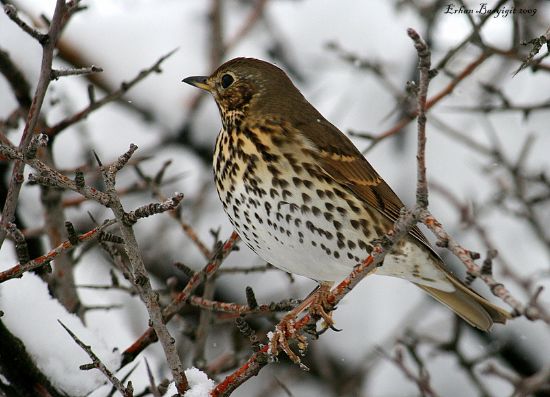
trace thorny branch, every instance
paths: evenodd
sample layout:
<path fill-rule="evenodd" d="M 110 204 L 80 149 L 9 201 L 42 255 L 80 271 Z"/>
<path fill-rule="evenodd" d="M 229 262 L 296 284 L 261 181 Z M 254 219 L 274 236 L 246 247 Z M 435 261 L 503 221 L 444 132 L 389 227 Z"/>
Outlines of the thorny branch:
<path fill-rule="evenodd" d="M 237 233 L 233 232 L 229 239 L 225 243 L 220 245 L 217 250 L 213 255 L 211 259 L 203 269 L 192 276 L 187 283 L 184 289 L 173 298 L 170 304 L 163 309 L 163 315 L 166 322 L 170 321 L 179 310 L 181 310 L 194 290 L 200 285 L 202 281 L 210 277 L 216 272 L 223 261 L 233 249 L 239 238 Z M 124 351 L 122 365 L 123 366 L 130 362 L 144 349 L 150 344 L 157 340 L 154 329 L 151 327 L 144 332 L 140 338 Z"/>
<path fill-rule="evenodd" d="M 51 79 L 50 79 L 55 47 L 58 40 L 61 34 L 63 25 L 66 23 L 66 15 L 69 11 L 68 7 L 64 0 L 57 0 L 53 16 L 46 39 L 41 42 L 43 48 L 42 61 L 38 83 L 31 103 L 23 133 L 18 148 L 21 152 L 25 151 L 35 133 L 35 131 L 46 92 Z M 14 221 L 16 206 L 22 184 L 24 180 L 23 174 L 24 162 L 18 159 L 14 163 L 11 177 L 5 202 L 3 206 L 1 222 L 2 228 L 0 228 L 0 249 L 6 236 L 5 226 L 9 223 Z M 12 6 L 8 6 L 4 9 L 13 19 L 18 20 Z M 28 28 L 26 32 L 31 33 Z"/>
<path fill-rule="evenodd" d="M 76 242 L 67 240 L 60 245 L 56 247 L 47 253 L 39 257 L 24 263 L 20 263 L 7 270 L 0 272 L 0 283 L 15 278 L 19 278 L 26 272 L 45 266 L 49 265 L 50 262 L 63 252 L 66 252 L 76 247 Z M 101 225 L 79 236 L 78 237 L 78 243 L 94 240 L 101 237 L 101 233 L 107 228 L 113 225 L 116 221 L 112 220 L 108 220 Z"/>
<path fill-rule="evenodd" d="M 132 144 L 127 152 L 118 158 L 120 159 L 108 167 L 102 167 L 102 173 L 106 188 L 106 193 L 109 197 L 109 205 L 117 221 L 124 243 L 124 249 L 128 257 L 131 267 L 131 279 L 147 309 L 152 325 L 164 351 L 167 361 L 172 373 L 178 392 L 183 395 L 188 388 L 188 382 L 184 373 L 184 369 L 175 346 L 175 340 L 170 334 L 165 323 L 159 301 L 159 295 L 153 291 L 138 244 L 131 225 L 133 220 L 139 216 L 138 211 L 131 216 L 125 212 L 116 192 L 115 185 L 116 174 L 124 167 L 138 147 Z M 167 205 L 156 208 L 150 213 L 158 212 L 175 208 L 184 196 L 179 195 Z"/>
<path fill-rule="evenodd" d="M 100 370 L 116 389 L 125 397 L 133 397 L 133 389 L 130 383 L 126 388 L 122 383 L 105 365 L 93 351 L 91 347 L 87 345 L 81 340 L 64 324 L 59 320 L 58 321 L 59 323 L 66 331 L 71 337 L 88 355 L 92 360 L 92 364 L 83 365 L 79 368 L 82 370 L 88 370 L 94 368 Z"/>

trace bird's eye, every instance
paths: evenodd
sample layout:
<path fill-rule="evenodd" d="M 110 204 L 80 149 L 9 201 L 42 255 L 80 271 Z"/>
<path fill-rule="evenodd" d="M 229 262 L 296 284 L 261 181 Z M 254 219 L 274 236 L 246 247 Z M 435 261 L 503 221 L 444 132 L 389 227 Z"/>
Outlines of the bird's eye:
<path fill-rule="evenodd" d="M 229 87 L 234 81 L 234 79 L 231 75 L 227 74 L 224 74 L 221 79 L 221 85 L 224 89 Z"/>

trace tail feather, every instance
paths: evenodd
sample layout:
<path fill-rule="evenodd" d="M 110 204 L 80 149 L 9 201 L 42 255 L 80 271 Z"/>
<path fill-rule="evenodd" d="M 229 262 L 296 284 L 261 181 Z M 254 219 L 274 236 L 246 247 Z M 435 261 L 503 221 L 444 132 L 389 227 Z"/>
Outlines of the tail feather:
<path fill-rule="evenodd" d="M 484 331 L 489 331 L 494 322 L 503 324 L 511 317 L 510 313 L 499 307 L 493 304 L 469 288 L 460 281 L 450 274 L 446 274 L 455 287 L 455 291 L 451 292 L 446 292 L 430 287 L 418 284 L 417 285 L 428 293 L 437 300 L 448 307 L 463 319 L 471 325 Z"/>

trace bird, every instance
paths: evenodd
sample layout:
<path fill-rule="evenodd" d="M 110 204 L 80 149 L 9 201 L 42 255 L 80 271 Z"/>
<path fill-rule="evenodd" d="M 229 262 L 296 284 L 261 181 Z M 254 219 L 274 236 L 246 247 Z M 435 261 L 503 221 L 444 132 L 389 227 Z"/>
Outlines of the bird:
<path fill-rule="evenodd" d="M 326 119 L 303 95 L 281 68 L 260 59 L 240 57 L 225 62 L 208 76 L 185 77 L 184 82 L 208 92 L 213 96 L 220 114 L 222 126 L 216 140 L 213 158 L 213 170 L 216 189 L 224 210 L 243 242 L 262 259 L 287 272 L 307 277 L 325 286 L 343 280 L 355 266 L 371 254 L 375 241 L 391 230 L 404 204 L 348 137 Z M 510 314 L 472 290 L 449 270 L 420 230 L 416 226 L 388 252 L 375 274 L 397 277 L 412 282 L 447 307 L 472 326 L 487 332 L 494 323 L 505 323 Z"/>

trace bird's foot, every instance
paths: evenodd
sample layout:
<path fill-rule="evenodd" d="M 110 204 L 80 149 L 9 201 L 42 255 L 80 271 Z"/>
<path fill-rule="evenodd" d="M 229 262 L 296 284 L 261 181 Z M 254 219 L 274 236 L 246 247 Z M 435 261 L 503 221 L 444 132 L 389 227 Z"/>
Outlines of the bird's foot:
<path fill-rule="evenodd" d="M 330 290 L 331 284 L 327 284 L 323 283 L 315 293 L 311 296 L 312 300 L 308 310 L 310 315 L 315 319 L 322 318 L 323 320 L 322 328 L 321 333 L 325 331 L 330 328 L 336 331 L 338 331 L 334 326 L 334 321 L 332 318 L 332 312 L 334 309 L 334 305 L 330 301 Z"/>
<path fill-rule="evenodd" d="M 331 316 L 334 305 L 329 301 L 331 284 L 327 283 L 321 283 L 319 288 L 311 294 L 297 307 L 284 316 L 270 336 L 269 347 L 269 354 L 273 357 L 278 355 L 279 349 L 285 352 L 290 359 L 304 370 L 309 370 L 301 361 L 300 356 L 303 356 L 308 346 L 308 339 L 296 329 L 297 316 L 302 312 L 307 309 L 311 317 L 315 320 L 322 318 L 324 323 L 321 332 L 314 331 L 316 336 L 330 328 L 337 331 L 334 327 L 334 322 Z M 288 343 L 292 340 L 296 340 L 299 355 L 294 352 Z"/>
<path fill-rule="evenodd" d="M 296 330 L 296 316 L 290 311 L 277 325 L 274 332 L 271 333 L 269 343 L 269 348 L 268 352 L 272 357 L 276 357 L 278 355 L 279 349 L 285 352 L 292 362 L 298 365 L 305 370 L 309 369 L 301 361 L 300 356 L 303 356 L 307 348 L 308 343 L 307 338 Z M 293 351 L 289 344 L 289 340 L 296 340 L 299 355 Z"/>

